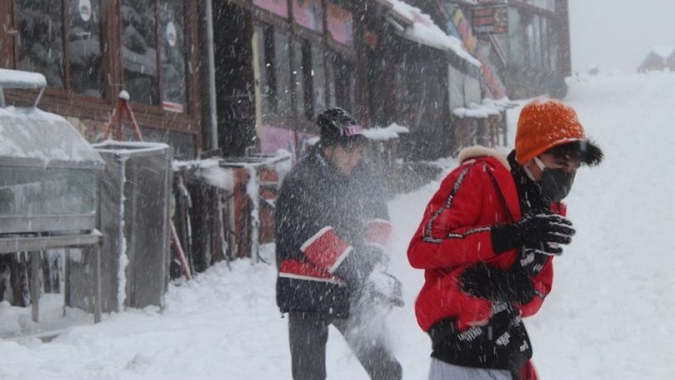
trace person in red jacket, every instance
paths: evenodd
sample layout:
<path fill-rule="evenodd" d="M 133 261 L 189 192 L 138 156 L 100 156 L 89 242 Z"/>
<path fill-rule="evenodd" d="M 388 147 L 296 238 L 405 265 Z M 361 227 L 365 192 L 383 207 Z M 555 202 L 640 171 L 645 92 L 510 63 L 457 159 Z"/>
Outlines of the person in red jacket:
<path fill-rule="evenodd" d="M 569 244 L 575 231 L 570 221 L 565 218 L 566 208 L 561 201 L 570 191 L 577 169 L 583 164 L 590 166 L 599 164 L 604 156 L 601 149 L 587 138 L 583 127 L 573 109 L 560 101 L 542 98 L 531 101 L 522 108 L 518 122 L 514 150 L 506 158 L 498 151 L 478 146 L 464 149 L 459 156 L 460 165 L 446 176 L 426 208 L 421 222 L 409 245 L 408 256 L 411 266 L 425 270 L 425 282 L 416 300 L 415 311 L 418 323 L 430 336 L 432 344 L 432 359 L 429 380 L 494 379 L 536 379 L 537 375 L 531 362 L 532 348 L 522 319 L 536 313 L 551 290 L 553 275 L 553 257 L 562 254 L 562 245 Z"/>

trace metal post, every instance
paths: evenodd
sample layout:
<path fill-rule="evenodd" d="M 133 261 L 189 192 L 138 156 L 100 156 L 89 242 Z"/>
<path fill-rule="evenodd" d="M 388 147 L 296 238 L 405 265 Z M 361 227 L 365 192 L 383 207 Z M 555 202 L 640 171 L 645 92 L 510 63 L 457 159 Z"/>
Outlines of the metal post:
<path fill-rule="evenodd" d="M 39 297 L 40 293 L 39 288 L 39 279 L 38 279 L 40 263 L 40 251 L 33 251 L 28 253 L 31 258 L 31 287 L 30 291 L 31 297 L 31 313 L 33 322 L 38 323 L 39 321 Z"/>
<path fill-rule="evenodd" d="M 215 65 L 214 42 L 213 15 L 213 9 L 212 0 L 206 0 L 205 5 L 206 33 L 207 61 L 208 89 L 209 97 L 210 141 L 211 139 L 209 148 L 212 150 L 219 148 L 218 133 L 217 106 L 216 101 L 216 84 Z"/>
<path fill-rule="evenodd" d="M 94 268 L 95 293 L 94 316 L 94 322 L 98 324 L 101 320 L 102 306 L 101 307 L 102 302 L 101 279 L 100 277 L 101 273 L 101 257 L 100 252 L 101 248 L 100 243 L 95 245 L 94 250 Z"/>

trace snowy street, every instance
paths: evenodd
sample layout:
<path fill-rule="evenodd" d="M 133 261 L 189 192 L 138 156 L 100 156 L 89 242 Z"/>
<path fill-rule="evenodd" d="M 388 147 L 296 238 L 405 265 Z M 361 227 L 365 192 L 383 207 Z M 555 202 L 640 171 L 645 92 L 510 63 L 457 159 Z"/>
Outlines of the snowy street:
<path fill-rule="evenodd" d="M 539 314 L 525 321 L 534 347 L 534 362 L 542 380 L 594 379 L 609 380 L 675 379 L 675 215 L 675 170 L 671 166 L 675 135 L 675 73 L 609 74 L 567 79 L 570 86 L 566 101 L 576 109 L 587 133 L 605 151 L 605 161 L 598 167 L 580 169 L 567 203 L 569 217 L 578 232 L 562 257 L 556 259 L 554 288 Z M 42 380 L 47 379 L 150 379 L 173 380 L 200 379 L 250 380 L 291 379 L 286 317 L 282 318 L 275 304 L 276 267 L 242 260 L 227 265 L 223 262 L 188 282 L 181 281 L 170 285 L 163 312 L 155 308 L 103 315 L 102 324 L 90 324 L 91 316 L 71 310 L 71 318 L 81 318 L 87 325 L 71 328 L 47 344 L 35 339 L 0 341 L 0 379 Z M 394 229 L 390 252 L 392 273 L 402 281 L 406 306 L 395 310 L 387 319 L 394 350 L 403 367 L 404 380 L 426 380 L 431 342 L 418 326 L 413 315 L 414 300 L 422 284 L 422 272 L 409 267 L 405 252 L 428 200 L 438 187 L 440 178 L 413 193 L 398 196 L 389 202 Z M 336 329 L 332 329 L 328 344 L 328 379 L 364 380 L 368 378 Z M 0 303 L 0 321 L 26 321 L 30 311 Z M 519 108 L 509 110 L 509 138 L 512 145 Z M 45 296 L 45 316 L 58 315 L 59 309 L 49 314 L 49 306 L 63 301 Z M 456 165 L 455 159 L 440 160 L 446 172 Z M 267 246 L 267 256 L 273 256 L 273 246 Z M 512 148 L 501 147 L 505 154 Z"/>

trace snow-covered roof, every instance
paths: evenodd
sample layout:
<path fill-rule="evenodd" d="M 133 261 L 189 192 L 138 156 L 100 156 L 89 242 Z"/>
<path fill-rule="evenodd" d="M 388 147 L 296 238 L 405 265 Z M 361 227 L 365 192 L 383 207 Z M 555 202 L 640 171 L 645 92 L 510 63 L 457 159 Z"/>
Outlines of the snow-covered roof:
<path fill-rule="evenodd" d="M 0 109 L 0 165 L 15 166 L 29 166 L 46 167 L 50 166 L 69 167 L 104 167 L 104 161 L 100 156 L 76 129 L 65 119 L 58 115 L 43 111 L 37 108 L 24 108 L 9 107 Z"/>
<path fill-rule="evenodd" d="M 392 6 L 392 10 L 398 14 L 398 18 L 403 18 L 409 25 L 400 34 L 405 38 L 412 41 L 441 50 L 449 50 L 453 52 L 461 58 L 478 67 L 483 65 L 467 51 L 463 47 L 462 41 L 455 37 L 447 34 L 439 27 L 434 23 L 430 16 L 424 13 L 419 9 L 408 4 L 400 0 L 383 0 Z"/>
<path fill-rule="evenodd" d="M 675 46 L 655 46 L 657 47 L 653 47 L 651 51 L 662 58 L 665 59 L 671 56 L 675 50 Z"/>

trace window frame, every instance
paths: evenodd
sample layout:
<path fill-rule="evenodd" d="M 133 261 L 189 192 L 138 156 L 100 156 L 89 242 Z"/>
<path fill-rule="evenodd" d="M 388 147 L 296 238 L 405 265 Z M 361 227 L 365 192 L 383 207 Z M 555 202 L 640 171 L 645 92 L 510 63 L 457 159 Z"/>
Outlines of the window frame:
<path fill-rule="evenodd" d="M 100 98 L 76 93 L 69 88 L 64 89 L 47 87 L 39 107 L 45 110 L 58 113 L 64 116 L 79 118 L 101 123 L 108 123 L 111 113 L 118 101 L 118 97 L 123 87 L 123 66 L 121 52 L 121 8 L 122 0 L 101 0 L 100 4 L 103 81 Z M 184 112 L 176 112 L 163 109 L 161 101 L 156 105 L 150 105 L 134 102 L 130 103 L 140 127 L 197 135 L 201 133 L 200 114 L 198 104 L 199 92 L 198 88 L 199 78 L 195 69 L 199 63 L 199 49 L 186 49 L 185 56 L 186 103 Z M 11 41 L 0 49 L 8 58 L 0 63 L 0 67 L 17 70 L 19 57 L 18 30 L 18 0 L 11 0 L 6 2 L 0 2 L 0 11 L 6 11 L 9 16 L 8 20 L 2 20 L 4 26 L 0 32 Z M 190 0 L 183 0 L 184 12 L 185 46 L 198 46 L 198 12 L 197 3 Z M 8 91 L 7 100 L 13 104 L 22 105 L 29 105 L 34 98 L 33 91 Z M 69 44 L 67 40 L 67 32 L 64 32 L 64 65 L 70 65 Z M 64 10 L 64 28 L 68 27 L 69 12 L 66 11 L 71 0 L 59 0 Z M 153 0 L 159 13 L 160 0 Z M 158 50 L 157 61 L 161 66 L 161 56 Z M 161 35 L 161 27 L 158 22 L 157 27 Z M 197 145 L 201 145 L 201 139 L 197 139 Z"/>

